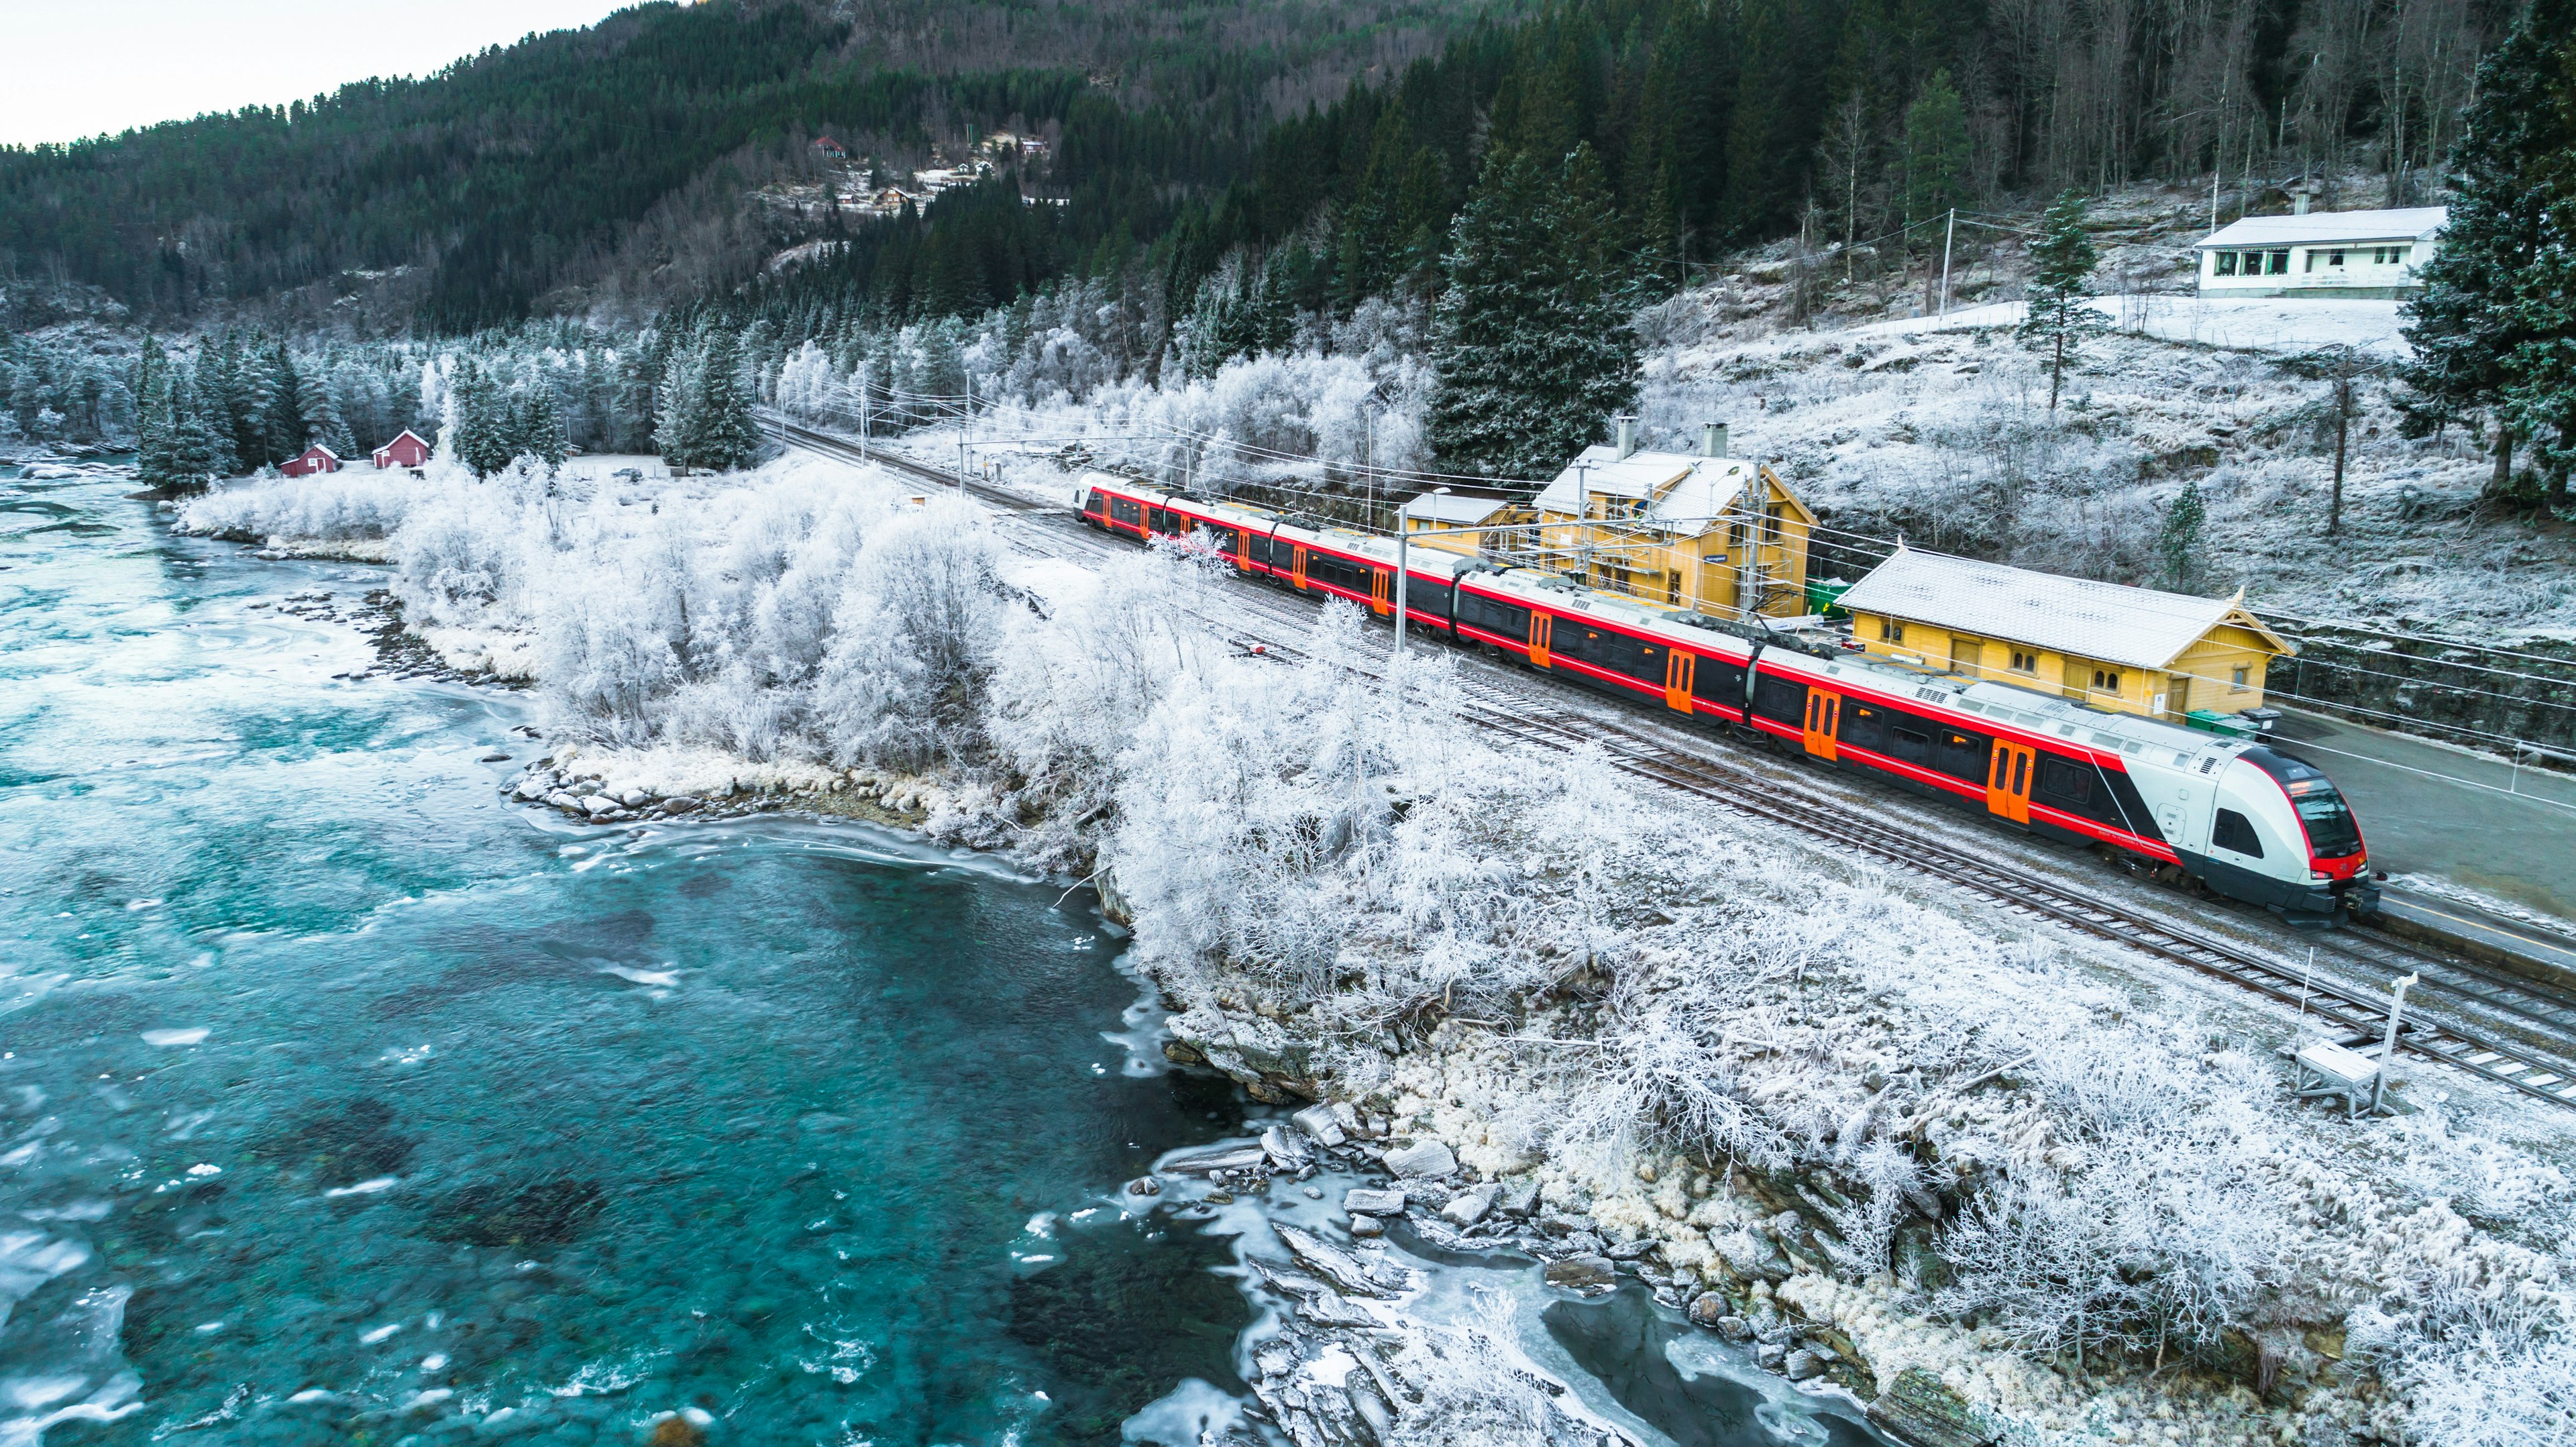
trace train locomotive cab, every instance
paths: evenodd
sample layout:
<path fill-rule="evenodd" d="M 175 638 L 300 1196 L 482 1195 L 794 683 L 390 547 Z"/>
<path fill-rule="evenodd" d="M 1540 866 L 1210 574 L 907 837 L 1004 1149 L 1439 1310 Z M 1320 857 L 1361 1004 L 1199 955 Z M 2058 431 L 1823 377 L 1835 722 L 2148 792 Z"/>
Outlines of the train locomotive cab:
<path fill-rule="evenodd" d="M 2270 746 L 2246 748 L 2218 774 L 2206 856 L 2185 862 L 2216 892 L 2281 912 L 2292 919 L 2330 920 L 2342 915 L 2367 916 L 2378 909 L 2379 890 L 2369 879 L 2367 850 L 2352 810 L 2324 773 L 2303 760 Z"/>

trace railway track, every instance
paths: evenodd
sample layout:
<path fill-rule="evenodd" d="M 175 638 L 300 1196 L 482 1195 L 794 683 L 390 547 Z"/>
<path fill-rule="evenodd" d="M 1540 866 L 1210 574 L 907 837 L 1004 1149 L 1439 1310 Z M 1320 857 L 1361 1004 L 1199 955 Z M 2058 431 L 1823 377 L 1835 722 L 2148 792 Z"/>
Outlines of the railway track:
<path fill-rule="evenodd" d="M 1624 773 L 1864 856 L 1927 875 L 2006 911 L 2129 948 L 2314 1015 L 2355 1047 L 2375 1046 L 2385 1029 L 2387 997 L 2329 974 L 2324 978 L 2263 950 L 2094 897 L 2070 884 L 1798 789 L 1705 752 L 1675 747 L 1598 713 L 1571 713 L 1507 675 L 1461 677 L 1468 719 L 1490 735 L 1552 749 L 1587 743 Z M 2317 946 L 2364 970 L 2406 969 L 2422 977 L 2397 1041 L 2400 1048 L 2531 1097 L 2576 1110 L 2576 994 L 2381 937 L 2343 933 Z M 790 422 L 782 426 L 789 441 L 832 456 L 876 464 L 968 493 L 1092 553 L 1126 550 L 1081 526 L 1070 508 L 1054 507 L 899 456 L 862 452 L 845 439 Z M 1312 616 L 1273 589 L 1230 600 L 1296 635 Z M 1293 641 L 1248 635 L 1275 656 L 1300 656 Z M 2462 1014 L 2487 1017 L 2484 1026 L 2462 1022 Z"/>

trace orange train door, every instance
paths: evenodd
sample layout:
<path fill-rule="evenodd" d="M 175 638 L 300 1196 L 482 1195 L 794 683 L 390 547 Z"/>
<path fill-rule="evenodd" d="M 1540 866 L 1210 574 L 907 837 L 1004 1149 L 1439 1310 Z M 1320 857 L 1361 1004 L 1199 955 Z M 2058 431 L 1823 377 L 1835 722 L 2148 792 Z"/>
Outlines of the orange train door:
<path fill-rule="evenodd" d="M 1810 755 L 1829 761 L 1836 759 L 1836 741 L 1840 695 L 1810 687 L 1804 726 L 1804 742 L 1806 750 Z"/>
<path fill-rule="evenodd" d="M 1307 574 L 1308 552 L 1302 544 L 1293 548 L 1292 573 L 1293 585 L 1301 591 L 1307 589 Z"/>
<path fill-rule="evenodd" d="M 1665 682 L 1665 695 L 1668 708 L 1689 713 L 1693 710 L 1692 689 L 1696 655 L 1677 649 L 1668 650 L 1667 676 Z"/>
<path fill-rule="evenodd" d="M 1238 528 L 1231 531 L 1236 545 L 1235 564 L 1239 571 L 1248 572 L 1252 571 L 1251 546 L 1252 535 L 1249 529 Z"/>
<path fill-rule="evenodd" d="M 1533 608 L 1530 615 L 1529 658 L 1532 663 L 1541 667 L 1550 667 L 1550 641 L 1552 629 L 1552 615 Z"/>
<path fill-rule="evenodd" d="M 2032 749 L 1998 739 L 1993 746 L 1987 790 L 1989 813 L 2023 824 L 2029 823 L 2029 796 L 2035 756 Z"/>
<path fill-rule="evenodd" d="M 1371 568 L 1371 585 L 1372 611 L 1382 617 L 1392 615 L 1391 595 L 1391 573 L 1387 570 Z"/>

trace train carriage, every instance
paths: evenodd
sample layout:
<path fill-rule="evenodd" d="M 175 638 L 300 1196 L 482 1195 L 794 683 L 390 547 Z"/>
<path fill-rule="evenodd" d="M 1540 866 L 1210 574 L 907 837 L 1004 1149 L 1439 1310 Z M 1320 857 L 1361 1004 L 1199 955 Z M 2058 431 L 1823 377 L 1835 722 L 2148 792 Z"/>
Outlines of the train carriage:
<path fill-rule="evenodd" d="M 1871 660 L 1815 642 L 1591 590 L 1565 577 L 1434 550 L 1413 550 L 1402 560 L 1410 625 L 1586 685 L 1771 740 L 1824 766 L 1871 774 L 2025 832 L 2114 851 L 2296 919 L 2327 919 L 2376 909 L 2365 844 L 2349 807 L 2322 772 L 2284 750 L 2098 709 L 2026 688 Z M 1298 525 L 1276 514 L 1088 473 L 1076 498 L 1086 524 L 1143 539 L 1205 534 L 1237 570 L 1391 615 L 1399 564 L 1395 540 L 1331 527 Z"/>

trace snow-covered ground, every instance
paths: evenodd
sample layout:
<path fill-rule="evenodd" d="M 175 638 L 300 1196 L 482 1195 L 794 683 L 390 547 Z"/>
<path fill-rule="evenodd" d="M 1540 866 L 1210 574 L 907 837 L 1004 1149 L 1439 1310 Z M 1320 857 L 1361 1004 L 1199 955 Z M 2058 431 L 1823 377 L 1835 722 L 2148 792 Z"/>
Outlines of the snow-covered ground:
<path fill-rule="evenodd" d="M 387 530 L 397 594 L 414 620 L 524 657 L 562 738 L 624 782 L 702 789 L 743 774 L 816 788 L 853 765 L 934 784 L 907 804 L 935 835 L 1109 882 L 1135 918 L 1138 958 L 1183 1009 L 1178 1037 L 1256 1081 L 1365 1102 L 1406 1137 L 1448 1141 L 1466 1164 L 1440 1189 L 1532 1181 L 1569 1232 L 1606 1244 L 1655 1239 L 1667 1289 L 1824 1352 L 1855 1383 L 1919 1367 L 2019 1440 L 2546 1442 L 2576 1429 L 2570 1124 L 2429 1074 L 2400 1088 L 2411 1114 L 2364 1123 L 2286 1098 L 2280 1049 L 2298 1037 L 2296 1017 L 1637 789 L 1587 756 L 1503 756 L 1465 727 L 1437 664 L 1402 705 L 1346 662 L 1375 659 L 1384 640 L 1334 608 L 1290 665 L 1228 648 L 1223 585 L 1184 550 L 1083 565 L 949 496 L 921 506 L 904 482 L 807 456 L 725 478 L 477 482 L 439 471 Z M 339 515 L 278 489 L 225 502 L 241 534 L 290 542 L 284 523 Z"/>
<path fill-rule="evenodd" d="M 2112 328 L 2161 340 L 2223 350 L 2299 355 L 2346 347 L 2375 361 L 2410 357 L 2398 300 L 2204 297 L 2149 293 L 2095 298 L 2090 304 Z M 1911 337 L 1940 332 L 2018 327 L 2027 312 L 2024 303 L 2013 301 L 1954 308 L 1948 314 L 1867 322 L 1848 330 L 1867 336 Z"/>

